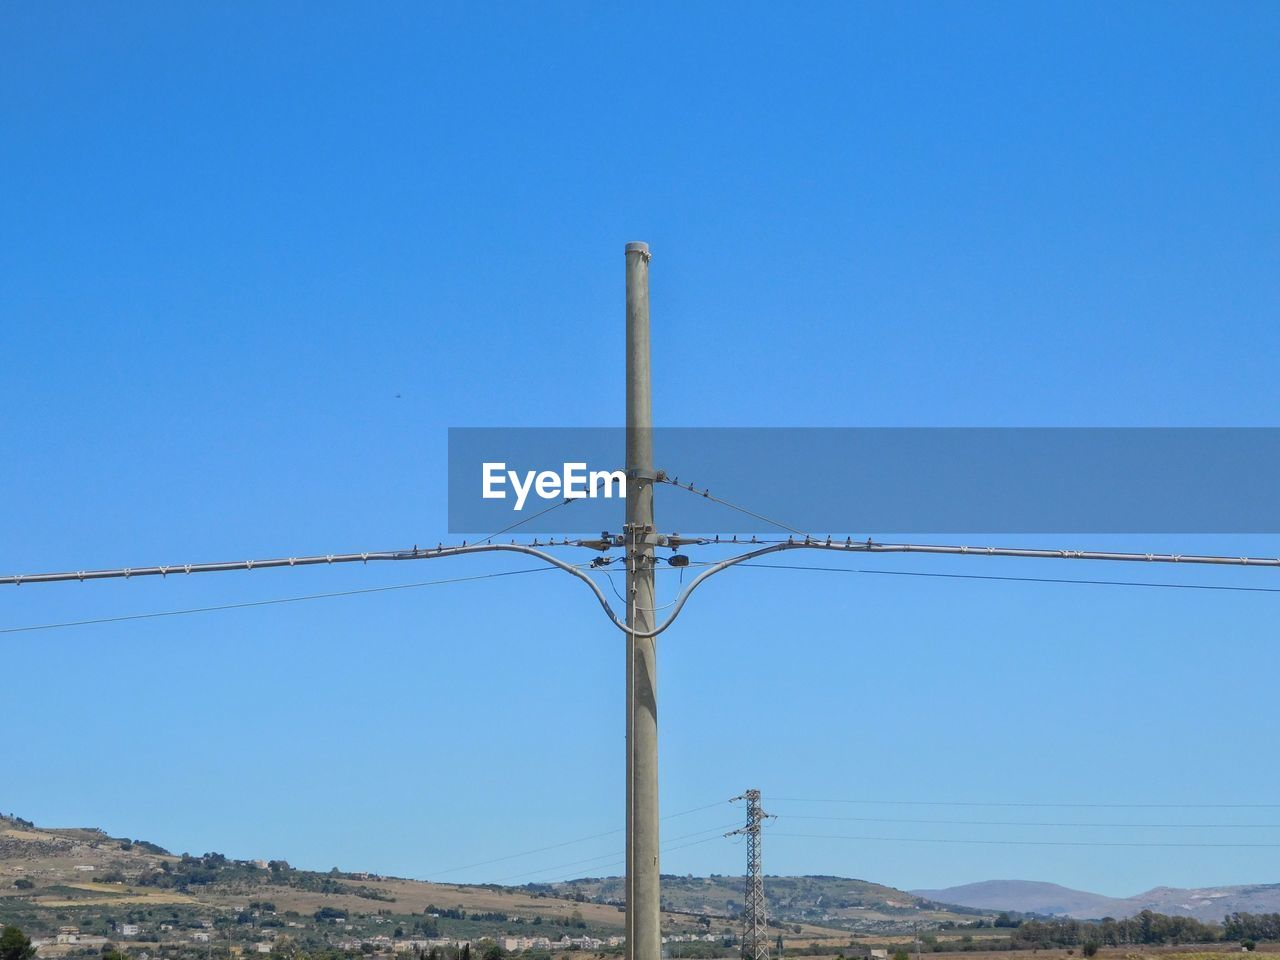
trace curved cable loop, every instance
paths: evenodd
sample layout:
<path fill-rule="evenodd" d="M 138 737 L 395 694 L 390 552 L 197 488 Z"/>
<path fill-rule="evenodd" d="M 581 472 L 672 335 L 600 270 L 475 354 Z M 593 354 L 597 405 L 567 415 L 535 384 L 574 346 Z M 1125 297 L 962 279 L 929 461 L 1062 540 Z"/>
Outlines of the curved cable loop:
<path fill-rule="evenodd" d="M 636 633 L 620 620 L 610 605 L 608 599 L 595 580 L 577 567 L 541 549 L 521 544 L 510 543 L 506 544 L 477 544 L 438 548 L 421 551 L 406 551 L 396 558 L 408 560 L 433 558 L 485 552 L 514 552 L 533 556 L 576 577 L 588 586 L 613 624 L 624 632 Z"/>
<path fill-rule="evenodd" d="M 1280 558 L 1113 552 L 891 543 L 815 538 L 808 534 L 803 540 L 774 541 L 734 557 L 710 564 L 689 583 L 670 605 L 672 611 L 661 624 L 647 631 L 635 630 L 618 617 L 598 583 L 584 571 L 538 547 L 575 546 L 596 546 L 595 542 L 563 540 L 532 545 L 481 543 L 420 549 L 339 554 L 259 560 L 99 570 L 0 577 L 0 584 L 46 583 L 58 581 L 163 576 L 180 571 L 185 574 L 355 562 L 417 560 L 486 552 L 512 552 L 533 556 L 578 578 L 588 586 L 611 622 L 621 631 L 640 640 L 656 637 L 670 627 L 693 592 L 711 576 L 735 565 L 774 553 L 798 549 L 813 549 L 852 553 L 919 553 L 952 555 L 1176 563 L 1280 567 Z M 703 545 L 747 545 L 751 542 L 700 538 L 683 541 Z"/>
<path fill-rule="evenodd" d="M 879 543 L 869 540 L 863 541 L 819 539 L 807 535 L 804 540 L 790 540 L 777 542 L 710 565 L 691 581 L 672 604 L 672 611 L 661 624 L 649 631 L 637 631 L 620 622 L 595 584 L 591 584 L 613 622 L 623 631 L 637 638 L 653 638 L 668 629 L 680 613 L 693 591 L 710 577 L 738 564 L 774 553 L 798 549 L 812 549 L 854 553 L 922 553 L 952 555 L 1021 557 L 1028 558 L 1217 564 L 1280 567 L 1280 558 L 1235 557 L 1064 550 L 888 543 Z M 575 569 L 575 573 L 584 579 L 590 579 Z"/>
<path fill-rule="evenodd" d="M 671 612 L 662 623 L 651 630 L 642 631 L 632 628 L 617 616 L 600 586 L 589 575 L 578 568 L 540 549 L 520 544 L 479 544 L 437 548 L 433 550 L 405 552 L 396 559 L 423 559 L 486 552 L 515 552 L 533 556 L 576 577 L 588 586 L 609 619 L 619 630 L 638 639 L 649 639 L 657 636 L 670 627 L 695 589 L 711 576 L 737 564 L 769 554 L 785 550 L 818 545 L 812 541 L 788 541 L 770 545 L 715 563 L 696 576 L 671 604 Z M 854 548 L 867 549 L 863 544 L 857 544 Z"/>

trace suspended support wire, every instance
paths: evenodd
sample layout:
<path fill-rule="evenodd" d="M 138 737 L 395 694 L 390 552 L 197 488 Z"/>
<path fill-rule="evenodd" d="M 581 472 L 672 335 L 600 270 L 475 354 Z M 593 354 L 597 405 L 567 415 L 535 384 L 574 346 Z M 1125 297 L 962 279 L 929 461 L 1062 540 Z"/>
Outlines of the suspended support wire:
<path fill-rule="evenodd" d="M 709 501 L 714 502 L 751 517 L 799 536 L 806 536 L 805 532 L 797 529 L 781 521 L 762 515 L 742 506 L 711 494 L 708 488 L 696 488 L 693 483 L 680 484 L 678 478 L 670 477 L 663 471 L 658 471 L 657 481 L 685 490 Z"/>
<path fill-rule="evenodd" d="M 614 850 L 604 854 L 544 868 L 527 871 L 497 878 L 494 882 L 498 883 L 558 871 L 568 867 L 596 864 L 600 866 L 608 866 L 612 864 L 598 864 L 601 861 L 618 858 L 618 851 Z M 696 837 L 705 838 L 699 842 L 704 842 L 723 838 L 725 827 L 734 825 L 730 823 L 673 837 L 661 844 L 664 850 L 676 849 L 667 845 L 683 840 Z"/>
<path fill-rule="evenodd" d="M 488 543 L 497 537 L 516 529 L 568 504 L 585 497 L 566 497 L 537 512 L 520 519 L 476 542 L 478 544 Z M 605 478 L 599 476 L 593 484 L 587 496 L 594 496 Z"/>
<path fill-rule="evenodd" d="M 663 844 L 661 850 L 664 855 L 695 846 L 724 839 L 718 835 L 713 835 L 704 838 L 670 846 Z M 598 865 L 595 869 L 602 871 L 615 867 L 624 866 L 626 862 L 625 858 L 618 858 L 611 862 Z M 550 883 L 562 882 L 573 877 L 573 873 L 568 873 L 563 876 L 539 882 Z"/>
<path fill-rule="evenodd" d="M 21 626 L 0 628 L 0 634 L 24 633 L 71 627 L 163 618 L 222 611 L 270 606 L 325 599 L 346 597 L 493 579 L 554 570 L 553 566 L 536 567 L 433 580 L 270 599 L 247 601 L 155 612 L 112 616 Z"/>
<path fill-rule="evenodd" d="M 1108 822 L 988 820 L 825 816 L 785 813 L 778 816 L 789 822 L 794 820 L 809 821 L 920 825 L 969 826 L 1094 829 L 1101 828 L 1146 829 L 1280 829 L 1280 823 L 1210 823 L 1140 822 Z"/>
<path fill-rule="evenodd" d="M 581 541 L 566 540 L 533 541 L 531 545 L 511 544 L 466 543 L 423 548 L 416 546 L 406 549 L 232 561 L 193 563 L 0 576 L 0 585 L 18 585 L 42 583 L 97 580 L 242 571 L 339 564 L 430 559 L 474 552 L 509 550 L 541 555 L 536 548 L 582 545 Z"/>
<path fill-rule="evenodd" d="M 490 552 L 513 552 L 535 557 L 577 578 L 587 585 L 611 621 L 624 632 L 635 633 L 612 609 L 604 592 L 588 574 L 576 566 L 546 552 L 544 547 L 583 545 L 566 539 L 531 545 L 490 543 L 450 546 L 441 545 L 434 548 L 371 552 L 302 557 L 144 567 L 10 576 L 0 577 L 0 585 L 9 584 L 13 585 L 153 576 L 250 570 L 340 563 L 423 560 Z"/>
<path fill-rule="evenodd" d="M 771 801 L 782 802 L 887 806 L 962 807 L 1046 808 L 1057 809 L 1081 808 L 1088 809 L 1280 809 L 1280 803 L 1159 803 L 1115 803 L 1088 801 L 989 801 L 847 798 L 777 797 L 769 796 Z"/>
<path fill-rule="evenodd" d="M 1220 584 L 1211 584 L 1045 577 L 1029 577 L 1006 575 L 968 574 L 949 572 L 897 570 L 787 564 L 745 563 L 740 566 L 745 569 L 785 570 L 867 575 L 1025 583 L 1110 586 L 1236 592 L 1280 593 L 1280 587 L 1266 587 Z M 704 563 L 699 566 L 708 566 L 712 564 Z"/>
<path fill-rule="evenodd" d="M 793 539 L 771 543 L 739 555 L 709 565 L 691 581 L 677 597 L 666 619 L 648 632 L 626 631 L 638 637 L 656 636 L 666 630 L 675 620 L 694 591 L 711 576 L 730 568 L 771 554 L 794 550 L 821 550 L 845 553 L 916 553 L 967 556 L 999 556 L 1044 559 L 1101 560 L 1129 562 L 1180 563 L 1268 567 L 1280 567 L 1280 558 L 1237 557 L 1221 556 L 1062 550 L 892 543 L 877 543 L 869 539 L 863 541 L 805 538 L 801 540 Z M 700 539 L 699 543 L 715 542 Z"/>
<path fill-rule="evenodd" d="M 619 857 L 616 852 L 587 860 L 568 863 L 527 874 L 520 874 L 505 878 L 506 880 L 519 879 L 530 876 L 534 873 L 546 873 L 570 867 L 584 867 L 593 865 L 592 870 L 601 871 L 626 864 L 625 857 Z M 724 839 L 723 833 L 717 833 L 679 844 L 674 841 L 701 835 L 707 831 L 696 833 L 674 838 L 669 841 L 664 841 L 661 846 L 662 853 L 667 854 L 680 850 L 699 845 Z M 576 873 L 581 876 L 581 871 L 573 871 L 555 879 L 538 881 L 540 883 L 554 883 L 571 877 Z M 596 861 L 608 860 L 609 856 L 615 858 L 610 862 L 600 863 Z M 719 831 L 724 828 L 714 828 Z"/>
<path fill-rule="evenodd" d="M 787 833 L 772 832 L 769 836 L 802 839 L 839 840 L 884 842 L 958 844 L 1012 846 L 1159 848 L 1227 848 L 1260 849 L 1280 847 L 1280 843 L 1183 842 L 1143 841 L 1010 840 L 961 838 L 887 837 L 877 836 Z"/>
<path fill-rule="evenodd" d="M 622 833 L 624 828 L 615 829 L 560 842 L 537 848 L 435 872 L 429 875 L 427 880 L 478 867 L 520 858 L 593 840 Z M 724 805 L 730 801 L 718 801 L 666 815 L 660 818 L 665 821 L 682 817 Z"/>
<path fill-rule="evenodd" d="M 1280 558 L 1118 552 L 889 543 L 806 537 L 773 542 L 753 540 L 764 545 L 740 555 L 710 564 L 696 575 L 670 605 L 672 609 L 665 620 L 650 630 L 633 629 L 616 614 L 603 590 L 587 572 L 546 552 L 544 547 L 577 546 L 604 551 L 618 545 L 615 541 L 564 540 L 518 544 L 482 543 L 419 549 L 258 560 L 8 576 L 0 578 L 0 585 L 184 574 L 360 562 L 423 560 L 487 552 L 514 552 L 533 556 L 576 577 L 588 586 L 612 623 L 621 631 L 637 638 L 657 637 L 675 621 L 692 593 L 710 577 L 729 568 L 775 553 L 796 550 L 822 550 L 843 553 L 914 553 L 942 555 L 1223 565 L 1280 568 Z M 668 542 L 701 545 L 727 543 L 718 539 L 671 537 Z"/>

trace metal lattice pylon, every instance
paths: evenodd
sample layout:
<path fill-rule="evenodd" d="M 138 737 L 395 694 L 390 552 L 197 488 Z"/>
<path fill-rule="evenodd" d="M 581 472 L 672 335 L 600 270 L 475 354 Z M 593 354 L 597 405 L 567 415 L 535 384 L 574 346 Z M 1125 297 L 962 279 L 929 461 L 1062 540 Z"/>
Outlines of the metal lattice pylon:
<path fill-rule="evenodd" d="M 745 800 L 747 804 L 747 822 L 745 826 L 731 832 L 726 836 L 745 835 L 747 839 L 748 855 L 744 908 L 742 918 L 742 933 L 741 954 L 742 960 L 769 960 L 769 944 L 761 858 L 761 829 L 763 821 L 769 815 L 761 809 L 761 792 L 752 788 L 733 800 Z"/>

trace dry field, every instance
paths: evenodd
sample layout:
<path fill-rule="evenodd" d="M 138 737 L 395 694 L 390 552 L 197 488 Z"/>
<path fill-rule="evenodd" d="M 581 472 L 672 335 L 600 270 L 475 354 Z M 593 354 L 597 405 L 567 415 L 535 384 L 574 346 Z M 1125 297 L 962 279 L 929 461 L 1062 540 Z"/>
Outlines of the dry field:
<path fill-rule="evenodd" d="M 1203 944 L 1173 946 L 1145 946 L 1103 947 L 1094 960 L 1240 960 L 1251 955 L 1238 949 L 1218 948 Z M 1079 949 L 1055 949 L 1041 950 L 985 951 L 950 952 L 940 954 L 922 953 L 923 960 L 1035 960 L 1083 960 Z M 880 937 L 860 936 L 854 939 L 861 943 L 898 944 L 914 959 L 913 937 Z M 1280 943 L 1260 944 L 1255 952 L 1272 956 L 1280 953 Z M 833 960 L 841 952 L 837 950 L 828 957 L 805 958 L 805 960 Z"/>

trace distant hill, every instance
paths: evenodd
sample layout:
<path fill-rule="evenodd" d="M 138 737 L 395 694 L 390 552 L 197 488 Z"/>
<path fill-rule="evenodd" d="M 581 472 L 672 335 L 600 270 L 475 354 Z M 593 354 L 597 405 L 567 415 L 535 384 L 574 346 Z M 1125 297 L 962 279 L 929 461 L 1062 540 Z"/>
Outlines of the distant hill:
<path fill-rule="evenodd" d="M 941 889 L 911 891 L 916 895 L 944 903 L 987 910 L 1075 917 L 1079 919 L 1095 919 L 1108 916 L 1120 919 L 1148 910 L 1169 915 L 1189 916 L 1204 921 L 1220 921 L 1229 913 L 1280 913 L 1280 884 L 1242 885 L 1202 888 L 1159 887 L 1128 898 L 1115 898 L 1043 882 L 1015 880 L 994 880 Z"/>
<path fill-rule="evenodd" d="M 1096 918 L 1107 916 L 1119 918 L 1124 914 L 1114 912 L 1124 901 L 1102 895 L 1072 889 L 1048 882 L 1016 880 L 991 880 L 942 889 L 912 891 L 915 895 L 941 902 L 982 909 L 1044 915 Z"/>
<path fill-rule="evenodd" d="M 285 942 L 310 950 L 443 938 L 470 939 L 505 936 L 550 939 L 618 936 L 624 929 L 621 877 L 586 879 L 551 885 L 441 884 L 348 871 L 319 872 L 296 869 L 285 861 L 235 860 L 218 853 L 176 855 L 149 841 L 112 836 L 98 829 L 42 827 L 21 818 L 0 816 L 0 924 L 15 923 L 36 938 L 46 938 L 71 925 L 92 942 L 121 942 L 181 944 L 202 943 L 211 928 L 251 954 L 265 944 Z M 790 928 L 784 932 L 790 942 L 847 944 L 850 931 L 904 933 L 915 923 L 971 920 L 976 911 L 941 907 L 899 890 L 863 881 L 831 877 L 768 877 L 765 884 L 773 920 Z M 721 937 L 736 930 L 744 883 L 742 877 L 678 877 L 662 876 L 664 935 Z M 59 957 L 79 946 L 44 945 L 41 956 Z"/>
<path fill-rule="evenodd" d="M 941 905 L 925 898 L 869 881 L 830 876 L 766 876 L 764 885 L 769 917 L 791 922 L 805 922 L 865 932 L 895 932 L 910 928 L 910 924 L 973 920 L 983 912 L 972 908 Z M 744 894 L 743 877 L 714 875 L 707 877 L 663 875 L 661 885 L 663 909 L 692 915 L 735 916 L 741 911 Z M 572 880 L 546 887 L 548 891 L 564 897 L 582 896 L 606 903 L 623 903 L 623 878 Z"/>

